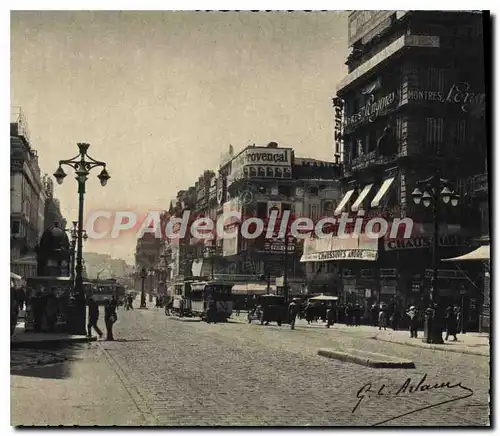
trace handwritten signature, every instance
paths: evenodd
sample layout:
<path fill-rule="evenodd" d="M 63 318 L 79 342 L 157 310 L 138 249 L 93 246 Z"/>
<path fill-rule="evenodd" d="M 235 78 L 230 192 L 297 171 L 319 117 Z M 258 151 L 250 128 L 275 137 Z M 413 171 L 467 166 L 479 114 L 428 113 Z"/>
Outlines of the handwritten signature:
<path fill-rule="evenodd" d="M 453 402 L 462 399 L 467 398 L 473 395 L 473 390 L 465 386 L 460 382 L 451 385 L 449 381 L 430 384 L 425 384 L 427 377 L 427 373 L 425 373 L 417 384 L 412 384 L 412 379 L 408 378 L 397 390 L 390 390 L 384 383 L 379 386 L 374 386 L 370 383 L 366 384 L 358 390 L 356 397 L 359 398 L 351 413 L 354 413 L 365 399 L 369 398 L 373 395 L 382 396 L 401 396 L 405 394 L 412 394 L 431 391 L 447 389 L 460 389 L 467 392 L 467 394 L 462 396 L 426 406 L 385 420 L 373 425 L 380 425 L 395 419 L 414 413 L 444 404 Z"/>

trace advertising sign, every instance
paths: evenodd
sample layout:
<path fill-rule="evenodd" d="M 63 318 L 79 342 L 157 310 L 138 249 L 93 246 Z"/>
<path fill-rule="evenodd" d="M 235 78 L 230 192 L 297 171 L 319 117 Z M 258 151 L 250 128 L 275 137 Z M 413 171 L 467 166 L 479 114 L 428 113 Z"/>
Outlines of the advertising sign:
<path fill-rule="evenodd" d="M 228 217 L 224 223 L 224 231 L 230 234 L 230 236 L 224 237 L 222 241 L 222 256 L 232 256 L 238 254 L 238 242 L 239 220 L 234 217 Z M 242 206 L 240 200 L 237 198 L 235 198 L 223 204 L 223 215 L 228 216 L 230 212 L 234 212 L 241 213 Z"/>
<path fill-rule="evenodd" d="M 269 252 L 278 253 L 280 252 L 285 253 L 285 244 L 284 238 L 272 238 L 268 239 L 264 242 L 264 252 Z M 288 243 L 286 247 L 286 251 L 289 253 L 295 252 L 296 248 L 296 242 L 294 238 L 289 237 Z"/>
<path fill-rule="evenodd" d="M 485 93 L 477 93 L 470 91 L 470 84 L 466 82 L 461 82 L 452 85 L 448 91 L 443 93 L 434 91 L 413 89 L 408 90 L 408 100 L 416 101 L 435 101 L 443 103 L 450 103 L 459 105 L 463 113 L 467 113 L 473 108 L 484 107 L 486 99 Z"/>
<path fill-rule="evenodd" d="M 291 179 L 291 163 L 292 149 L 288 148 L 250 147 L 249 147 L 241 152 L 239 155 L 234 158 L 231 164 L 231 173 L 229 177 L 230 183 L 241 179 L 262 178 L 287 179 Z"/>
<path fill-rule="evenodd" d="M 350 116 L 346 117 L 345 122 L 345 126 L 348 130 L 356 125 L 369 121 L 369 122 L 373 122 L 379 115 L 385 111 L 392 105 L 396 102 L 396 94 L 394 91 L 389 94 L 375 101 L 375 96 L 372 94 L 369 101 L 357 112 Z"/>
<path fill-rule="evenodd" d="M 384 242 L 385 251 L 404 250 L 412 249 L 431 248 L 432 246 L 432 242 L 433 238 L 428 236 L 421 236 L 404 239 L 386 239 Z M 464 246 L 469 245 L 469 239 L 466 237 L 458 235 L 440 235 L 438 245 L 441 247 Z"/>
<path fill-rule="evenodd" d="M 304 243 L 304 253 L 301 258 L 300 262 L 312 262 L 336 260 L 355 260 L 376 261 L 378 253 L 377 250 L 378 244 L 378 240 L 365 236 L 351 237 L 344 239 L 339 238 L 330 234 L 323 238 L 306 240 Z"/>

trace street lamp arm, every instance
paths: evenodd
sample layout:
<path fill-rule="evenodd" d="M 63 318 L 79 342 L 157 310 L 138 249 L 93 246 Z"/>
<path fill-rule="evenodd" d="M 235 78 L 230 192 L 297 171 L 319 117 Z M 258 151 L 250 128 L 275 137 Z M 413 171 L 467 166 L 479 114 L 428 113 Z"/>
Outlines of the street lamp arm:
<path fill-rule="evenodd" d="M 94 160 L 87 155 L 87 158 L 91 159 L 91 162 L 80 160 L 75 159 L 75 158 L 67 160 L 60 160 L 59 163 L 60 166 L 65 165 L 69 166 L 74 169 L 78 170 L 82 169 L 86 171 L 89 171 L 96 167 L 101 167 L 106 168 L 106 163 L 99 161 Z"/>

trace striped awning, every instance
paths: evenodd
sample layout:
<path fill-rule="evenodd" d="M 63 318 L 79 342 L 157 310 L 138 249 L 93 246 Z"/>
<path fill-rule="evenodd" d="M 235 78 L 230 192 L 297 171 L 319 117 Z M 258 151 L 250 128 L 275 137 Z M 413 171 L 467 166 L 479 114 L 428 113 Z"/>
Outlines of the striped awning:
<path fill-rule="evenodd" d="M 354 212 L 357 212 L 362 203 L 367 196 L 374 184 L 370 184 L 365 186 L 356 200 L 352 206 L 351 210 Z"/>
<path fill-rule="evenodd" d="M 379 207 L 381 199 L 386 193 L 389 189 L 395 179 L 395 177 L 390 177 L 392 178 L 387 179 L 383 182 L 381 187 L 378 192 L 373 199 L 371 203 L 371 208 L 375 208 Z"/>
<path fill-rule="evenodd" d="M 338 205 L 334 212 L 334 216 L 340 215 L 342 211 L 350 199 L 354 192 L 354 189 L 350 189 L 352 190 L 347 191 L 345 195 L 341 201 Z"/>

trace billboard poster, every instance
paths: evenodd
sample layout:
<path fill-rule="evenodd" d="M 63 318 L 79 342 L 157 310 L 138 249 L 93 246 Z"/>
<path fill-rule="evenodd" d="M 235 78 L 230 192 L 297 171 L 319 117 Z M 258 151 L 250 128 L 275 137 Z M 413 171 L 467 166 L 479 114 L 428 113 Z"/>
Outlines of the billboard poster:
<path fill-rule="evenodd" d="M 250 147 L 249 147 L 234 158 L 231 164 L 231 173 L 229 177 L 230 183 L 242 179 L 262 178 L 281 179 L 291 179 L 292 149 L 288 148 Z"/>
<path fill-rule="evenodd" d="M 230 235 L 222 239 L 222 254 L 224 257 L 229 256 L 233 256 L 238 254 L 238 245 L 239 219 L 235 217 L 229 217 L 229 213 L 233 212 L 241 214 L 242 210 L 242 205 L 239 198 L 235 198 L 224 203 L 223 208 L 223 213 L 225 217 L 224 227 L 224 231 Z"/>
<path fill-rule="evenodd" d="M 310 239 L 304 241 L 304 251 L 300 261 L 303 262 L 313 262 L 337 260 L 355 260 L 376 261 L 378 252 L 378 240 L 361 235 L 357 237 L 340 238 L 330 234 L 323 238 Z"/>

